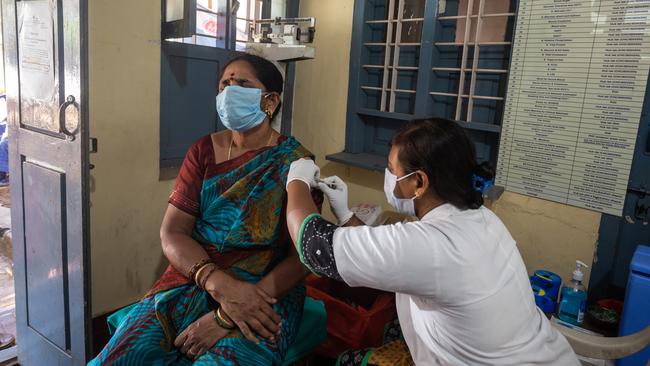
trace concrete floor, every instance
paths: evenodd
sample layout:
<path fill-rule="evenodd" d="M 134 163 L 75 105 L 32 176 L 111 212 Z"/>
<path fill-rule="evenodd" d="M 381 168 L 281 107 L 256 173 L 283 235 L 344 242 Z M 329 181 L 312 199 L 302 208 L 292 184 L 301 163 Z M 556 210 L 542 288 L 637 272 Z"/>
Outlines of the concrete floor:
<path fill-rule="evenodd" d="M 8 333 L 15 336 L 16 332 L 15 311 L 15 300 L 13 270 L 10 216 L 10 210 L 9 187 L 1 187 L 0 190 L 0 333 Z"/>

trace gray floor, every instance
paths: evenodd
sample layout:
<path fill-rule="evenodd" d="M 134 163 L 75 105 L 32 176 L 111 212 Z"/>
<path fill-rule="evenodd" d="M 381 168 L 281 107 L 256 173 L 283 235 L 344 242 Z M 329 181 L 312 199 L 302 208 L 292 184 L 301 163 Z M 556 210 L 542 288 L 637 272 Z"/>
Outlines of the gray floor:
<path fill-rule="evenodd" d="M 9 333 L 15 336 L 16 329 L 15 320 L 15 299 L 14 286 L 12 257 L 11 236 L 9 190 L 7 186 L 0 188 L 0 333 Z"/>

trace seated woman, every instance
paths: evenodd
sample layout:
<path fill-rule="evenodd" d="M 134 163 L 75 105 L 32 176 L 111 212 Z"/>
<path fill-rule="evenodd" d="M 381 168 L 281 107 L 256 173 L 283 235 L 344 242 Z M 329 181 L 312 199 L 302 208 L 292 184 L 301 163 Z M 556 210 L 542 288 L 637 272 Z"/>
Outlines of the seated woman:
<path fill-rule="evenodd" d="M 221 121 L 229 130 L 207 136 L 193 144 L 187 154 L 169 201 L 161 229 L 162 248 L 171 265 L 149 292 L 130 312 L 107 345 L 89 365 L 280 365 L 297 332 L 302 313 L 305 291 L 302 281 L 306 274 L 288 235 L 285 216 L 287 174 L 292 161 L 310 155 L 294 138 L 281 136 L 270 127 L 270 122 L 279 109 L 283 80 L 281 74 L 271 62 L 256 56 L 244 55 L 231 60 L 224 68 L 219 82 L 216 106 Z"/>

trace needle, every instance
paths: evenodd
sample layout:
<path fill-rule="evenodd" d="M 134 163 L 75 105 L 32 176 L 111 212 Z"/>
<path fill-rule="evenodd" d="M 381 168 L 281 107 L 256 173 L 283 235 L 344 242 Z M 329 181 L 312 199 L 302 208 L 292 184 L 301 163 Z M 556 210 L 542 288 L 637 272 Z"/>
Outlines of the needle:
<path fill-rule="evenodd" d="M 330 188 L 333 189 L 337 189 L 337 187 L 335 183 L 324 181 L 326 180 L 320 179 L 319 178 L 315 180 L 319 183 L 322 183 L 326 185 Z"/>

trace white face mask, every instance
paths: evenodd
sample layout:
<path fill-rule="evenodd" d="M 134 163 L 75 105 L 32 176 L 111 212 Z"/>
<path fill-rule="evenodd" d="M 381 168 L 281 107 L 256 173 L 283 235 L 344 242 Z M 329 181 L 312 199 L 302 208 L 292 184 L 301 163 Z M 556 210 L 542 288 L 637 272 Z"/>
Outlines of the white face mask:
<path fill-rule="evenodd" d="M 415 197 L 408 199 L 400 199 L 395 196 L 394 192 L 397 182 L 407 178 L 415 173 L 415 171 L 399 178 L 393 174 L 386 167 L 385 172 L 384 189 L 388 203 L 398 212 L 407 215 L 411 216 L 415 216 L 415 210 L 414 203 Z"/>

